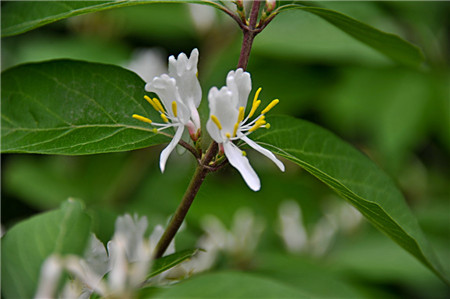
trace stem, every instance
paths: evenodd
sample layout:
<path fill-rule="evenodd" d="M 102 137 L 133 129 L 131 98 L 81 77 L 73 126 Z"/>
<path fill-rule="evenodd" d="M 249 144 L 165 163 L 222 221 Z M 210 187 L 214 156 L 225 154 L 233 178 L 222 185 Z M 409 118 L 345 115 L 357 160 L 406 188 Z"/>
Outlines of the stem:
<path fill-rule="evenodd" d="M 164 253 L 168 247 L 181 225 L 184 220 L 189 209 L 197 193 L 206 176 L 210 171 L 208 167 L 207 167 L 212 160 L 216 154 L 218 146 L 216 142 L 212 142 L 200 164 L 197 167 L 193 177 L 183 198 L 163 235 L 157 245 L 154 255 L 154 259 L 160 258 Z"/>
<path fill-rule="evenodd" d="M 243 27 L 243 41 L 240 55 L 238 63 L 237 68 L 241 68 L 245 71 L 247 67 L 251 49 L 252 47 L 253 41 L 255 37 L 259 32 L 255 30 L 258 17 L 259 9 L 261 4 L 259 0 L 255 0 L 253 3 L 250 15 L 249 24 L 247 27 Z"/>
<path fill-rule="evenodd" d="M 182 200 L 177 209 L 163 235 L 157 244 L 153 258 L 156 259 L 161 257 L 164 253 L 175 236 L 186 216 L 188 211 L 206 176 L 209 172 L 218 170 L 227 163 L 225 161 L 214 167 L 210 167 L 210 163 L 214 158 L 218 150 L 218 145 L 216 142 L 212 142 L 206 153 L 199 162 L 199 163 Z M 241 68 L 245 71 L 247 67 L 251 49 L 255 37 L 262 29 L 258 28 L 257 22 L 261 1 L 259 0 L 255 0 L 252 5 L 248 26 L 243 23 L 237 16 L 224 7 L 218 7 L 220 8 L 235 19 L 243 31 L 243 42 L 237 68 Z M 194 149 L 188 144 L 184 142 L 179 143 L 190 151 L 199 159 L 199 156 Z"/>

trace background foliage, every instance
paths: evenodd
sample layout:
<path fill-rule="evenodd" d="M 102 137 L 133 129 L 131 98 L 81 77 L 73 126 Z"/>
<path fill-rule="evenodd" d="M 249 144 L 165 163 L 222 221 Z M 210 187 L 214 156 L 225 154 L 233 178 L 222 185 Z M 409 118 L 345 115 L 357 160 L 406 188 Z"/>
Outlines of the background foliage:
<path fill-rule="evenodd" d="M 399 65 L 317 17 L 302 11 L 291 10 L 280 15 L 256 38 L 248 69 L 252 73 L 253 86 L 263 86 L 262 99 L 280 98 L 276 112 L 308 120 L 323 126 L 354 145 L 378 163 L 397 183 L 445 267 L 450 268 L 448 248 L 450 233 L 449 204 L 450 120 L 448 50 L 448 4 L 411 2 L 323 2 L 322 6 L 334 9 L 380 29 L 397 34 L 422 48 L 426 62 L 418 68 Z M 224 288 L 238 278 L 251 284 L 263 286 L 269 284 L 281 294 L 300 297 L 305 290 L 316 297 L 417 298 L 444 298 L 450 294 L 449 289 L 426 268 L 365 222 L 350 231 L 340 231 L 330 240 L 331 244 L 319 258 L 311 253 L 288 253 L 277 233 L 277 211 L 282 202 L 292 199 L 302 206 L 304 225 L 310 235 L 324 215 L 336 212 L 336 205 L 343 202 L 317 180 L 296 165 L 284 160 L 288 170 L 283 175 L 274 171 L 274 167 L 249 151 L 250 158 L 262 180 L 262 191 L 255 193 L 249 190 L 234 169 L 228 168 L 207 178 L 187 218 L 187 227 L 177 238 L 177 249 L 193 248 L 201 232 L 201 221 L 205 215 L 217 215 L 229 228 L 236 210 L 248 206 L 262 219 L 266 228 L 252 262 L 233 263 L 233 259 L 222 257 L 216 276 L 200 276 L 179 289 L 168 290 L 168 297 L 186 293 L 194 295 L 198 284 L 211 284 L 218 280 L 224 281 Z M 161 146 L 129 152 L 78 157 L 2 154 L 2 223 L 7 230 L 15 223 L 36 213 L 57 207 L 70 196 L 82 199 L 93 219 L 95 233 L 105 242 L 111 237 L 115 216 L 128 212 L 148 216 L 151 224 L 164 223 L 177 206 L 195 166 L 192 157 L 172 155 L 163 175 L 157 166 Z M 73 17 L 20 35 L 4 38 L 2 42 L 2 69 L 20 64 L 60 58 L 75 59 L 126 66 L 136 55 L 136 49 L 155 48 L 164 66 L 168 55 L 198 47 L 201 53 L 199 77 L 205 95 L 211 86 L 223 86 L 225 74 L 236 64 L 240 49 L 241 33 L 228 17 L 213 11 L 210 22 L 205 28 L 195 23 L 191 11 L 204 7 L 173 4 L 154 4 L 126 7 Z M 237 275 L 229 270 L 252 270 Z"/>

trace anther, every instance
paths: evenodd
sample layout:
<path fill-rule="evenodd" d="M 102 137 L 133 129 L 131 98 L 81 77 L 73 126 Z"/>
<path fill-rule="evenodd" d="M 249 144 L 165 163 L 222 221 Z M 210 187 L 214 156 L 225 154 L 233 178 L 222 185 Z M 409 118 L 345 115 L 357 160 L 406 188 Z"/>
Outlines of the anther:
<path fill-rule="evenodd" d="M 257 100 L 262 89 L 261 87 L 259 88 L 258 89 L 255 94 L 253 101 L 253 106 Z"/>
<path fill-rule="evenodd" d="M 280 100 L 276 99 L 272 101 L 261 113 L 261 114 L 265 114 L 269 111 L 276 105 L 280 102 L 278 101 Z"/>
<path fill-rule="evenodd" d="M 239 127 L 239 122 L 238 122 L 234 125 L 233 136 L 234 137 L 235 137 L 237 133 L 237 131 Z"/>
<path fill-rule="evenodd" d="M 231 134 L 229 133 L 227 133 L 225 134 L 228 139 L 232 138 L 231 137 Z"/>
<path fill-rule="evenodd" d="M 173 101 L 172 104 L 172 108 L 173 114 L 176 118 L 177 116 L 177 105 L 176 101 Z"/>
<path fill-rule="evenodd" d="M 248 118 L 251 118 L 254 114 L 259 106 L 261 102 L 262 101 L 258 100 L 255 103 L 254 101 L 250 112 L 248 116 Z"/>
<path fill-rule="evenodd" d="M 150 119 L 136 114 L 133 114 L 132 117 L 143 122 L 145 122 L 150 124 L 153 122 Z"/>
<path fill-rule="evenodd" d="M 165 114 L 161 113 L 160 116 L 163 120 L 164 122 L 168 123 L 169 122 L 168 119 Z"/>
<path fill-rule="evenodd" d="M 259 128 L 263 125 L 267 124 L 266 123 L 266 122 L 267 121 L 263 120 L 259 119 L 261 120 L 256 121 L 255 125 L 251 128 L 250 127 L 249 132 L 253 132 Z"/>
<path fill-rule="evenodd" d="M 151 104 L 153 108 L 157 111 L 160 111 L 158 107 L 153 101 L 151 98 L 146 95 L 144 95 L 144 99 L 149 103 Z"/>
<path fill-rule="evenodd" d="M 237 123 L 243 122 L 241 121 L 244 119 L 244 115 L 245 109 L 244 107 L 239 107 L 239 113 Z"/>
<path fill-rule="evenodd" d="M 165 111 L 159 100 L 157 98 L 153 98 L 153 101 L 158 108 L 158 111 L 162 112 L 166 112 Z"/>
<path fill-rule="evenodd" d="M 211 115 L 211 120 L 215 123 L 219 130 L 222 130 L 222 127 L 220 122 L 216 116 L 215 115 Z"/>

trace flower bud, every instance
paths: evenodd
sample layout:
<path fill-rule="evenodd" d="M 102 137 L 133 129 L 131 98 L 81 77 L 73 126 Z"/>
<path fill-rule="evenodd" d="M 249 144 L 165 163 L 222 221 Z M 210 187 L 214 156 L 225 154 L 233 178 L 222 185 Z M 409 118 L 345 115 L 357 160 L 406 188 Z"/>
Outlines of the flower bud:
<path fill-rule="evenodd" d="M 265 9 L 266 13 L 270 14 L 275 8 L 276 6 L 276 0 L 266 0 L 266 2 Z"/>
<path fill-rule="evenodd" d="M 236 4 L 238 11 L 241 11 L 244 7 L 244 1 L 242 0 L 235 0 L 234 3 Z"/>

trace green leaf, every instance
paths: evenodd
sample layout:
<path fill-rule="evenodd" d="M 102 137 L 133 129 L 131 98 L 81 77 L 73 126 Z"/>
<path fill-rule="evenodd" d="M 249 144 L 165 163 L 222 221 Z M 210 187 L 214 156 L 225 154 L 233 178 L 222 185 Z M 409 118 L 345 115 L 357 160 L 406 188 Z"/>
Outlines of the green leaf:
<path fill-rule="evenodd" d="M 5 71 L 2 76 L 2 97 L 1 108 L 2 152 L 78 155 L 126 151 L 161 143 L 169 139 L 159 134 L 153 134 L 151 126 L 131 117 L 135 113 L 158 120 L 159 116 L 144 99 L 144 81 L 135 74 L 120 67 L 79 61 L 59 60 L 40 63 L 22 65 Z"/>
<path fill-rule="evenodd" d="M 258 275 L 247 273 L 231 272 L 210 273 L 197 276 L 182 282 L 169 288 L 158 290 L 151 293 L 152 296 L 140 297 L 141 298 L 225 298 L 229 299 L 242 298 L 262 298 L 266 299 L 275 298 L 312 298 L 296 288 L 275 280 Z"/>
<path fill-rule="evenodd" d="M 63 254 L 82 254 L 88 241 L 91 221 L 87 214 L 84 212 L 81 203 L 73 200 L 69 200 L 62 205 L 60 209 L 35 216 L 18 224 L 8 231 L 2 241 L 2 278 L 3 294 L 7 298 L 32 298 L 36 290 L 42 262 L 49 256 L 54 253 Z"/>
<path fill-rule="evenodd" d="M 120 0 L 118 1 L 31 1 L 9 2 L 2 4 L 2 18 L 1 22 L 2 28 L 2 37 L 17 35 L 63 19 L 87 13 L 101 11 L 109 9 L 141 4 L 160 3 L 174 3 L 197 2 L 203 1 L 157 0 L 138 1 L 130 0 Z M 210 2 L 206 4 L 212 5 Z"/>
<path fill-rule="evenodd" d="M 173 267 L 190 258 L 195 255 L 198 251 L 197 249 L 192 249 L 190 250 L 185 250 L 166 256 L 165 256 L 154 261 L 151 272 L 150 273 L 147 278 L 148 279 L 161 273 Z"/>
<path fill-rule="evenodd" d="M 415 67 L 419 66 L 424 60 L 423 54 L 419 48 L 404 40 L 396 35 L 384 32 L 336 11 L 324 8 L 312 7 L 291 4 L 282 6 L 278 9 L 278 13 L 286 10 L 297 9 L 311 13 L 325 20 L 348 34 L 354 38 L 371 47 L 392 59 L 402 64 Z"/>
<path fill-rule="evenodd" d="M 443 271 L 433 252 L 421 230 L 416 219 L 410 211 L 401 193 L 390 178 L 369 159 L 351 146 L 324 129 L 305 121 L 285 116 L 276 116 L 268 119 L 272 126 L 270 130 L 257 132 L 252 138 L 263 146 L 284 157 L 298 164 L 327 185 L 360 211 L 375 227 L 391 238 L 444 280 L 448 281 L 448 277 Z"/>

